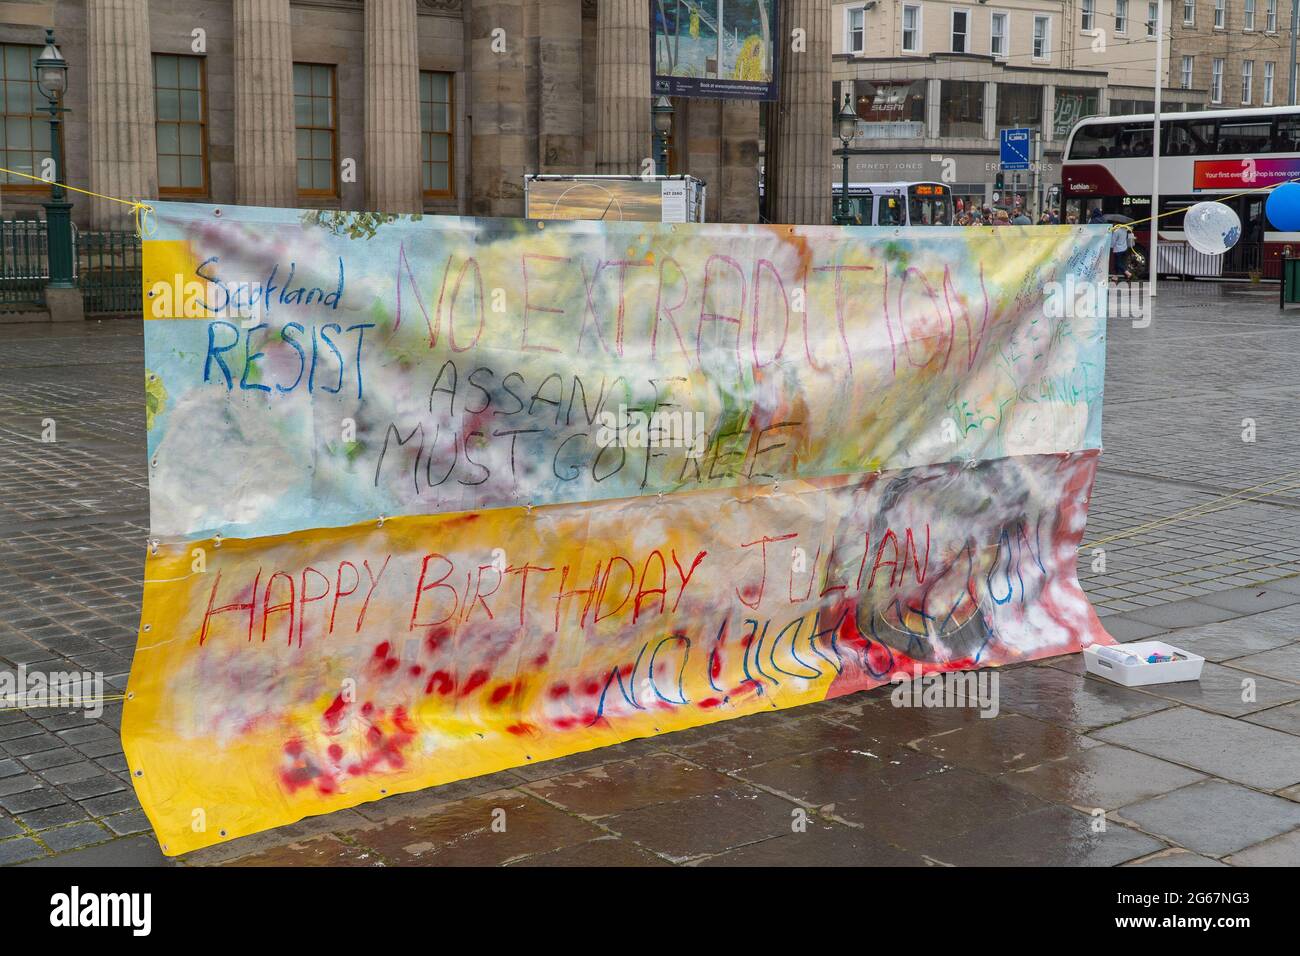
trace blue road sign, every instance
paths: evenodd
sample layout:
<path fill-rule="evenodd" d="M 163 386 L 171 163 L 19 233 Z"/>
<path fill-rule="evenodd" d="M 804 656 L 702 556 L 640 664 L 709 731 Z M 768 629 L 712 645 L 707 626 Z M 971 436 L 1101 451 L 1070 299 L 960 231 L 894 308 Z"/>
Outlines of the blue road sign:
<path fill-rule="evenodd" d="M 1000 130 L 1000 166 L 1002 170 L 1029 170 L 1031 165 L 1030 155 L 1031 149 L 1031 131 L 1027 128 L 1009 128 Z"/>

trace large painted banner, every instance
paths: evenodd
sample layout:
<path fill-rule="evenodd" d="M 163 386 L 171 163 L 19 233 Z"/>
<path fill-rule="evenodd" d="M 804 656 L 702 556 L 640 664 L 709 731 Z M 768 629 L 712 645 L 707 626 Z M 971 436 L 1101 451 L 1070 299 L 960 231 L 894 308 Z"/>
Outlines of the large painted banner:
<path fill-rule="evenodd" d="M 898 229 L 479 220 L 161 204 L 145 248 L 146 360 L 151 526 L 140 637 L 124 710 L 123 743 L 141 800 L 168 855 L 398 793 L 636 738 L 860 690 L 907 674 L 1018 662 L 1109 641 L 1078 585 L 1075 566 L 1099 449 L 1104 343 L 1104 228 Z"/>

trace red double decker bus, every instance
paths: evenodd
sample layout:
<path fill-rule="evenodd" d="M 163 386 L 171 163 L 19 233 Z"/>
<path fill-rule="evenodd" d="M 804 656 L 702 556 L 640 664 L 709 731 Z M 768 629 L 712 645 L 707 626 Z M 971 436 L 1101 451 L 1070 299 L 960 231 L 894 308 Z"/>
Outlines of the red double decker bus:
<path fill-rule="evenodd" d="M 1300 233 L 1278 231 L 1265 215 L 1266 187 L 1300 178 L 1300 107 L 1161 113 L 1160 213 L 1170 213 L 1159 220 L 1159 263 L 1147 263 L 1161 274 L 1184 277 L 1280 277 L 1280 254 L 1288 245 L 1300 255 Z M 1095 117 L 1082 120 L 1071 130 L 1062 167 L 1062 198 L 1065 210 L 1086 223 L 1093 209 L 1099 209 L 1112 221 L 1145 220 L 1151 217 L 1153 113 L 1114 117 Z M 1224 255 L 1209 256 L 1196 252 L 1187 243 L 1182 228 L 1182 211 L 1198 202 L 1217 199 L 1234 208 L 1242 223 L 1242 239 Z M 1133 226 L 1140 250 L 1149 249 L 1151 223 Z"/>

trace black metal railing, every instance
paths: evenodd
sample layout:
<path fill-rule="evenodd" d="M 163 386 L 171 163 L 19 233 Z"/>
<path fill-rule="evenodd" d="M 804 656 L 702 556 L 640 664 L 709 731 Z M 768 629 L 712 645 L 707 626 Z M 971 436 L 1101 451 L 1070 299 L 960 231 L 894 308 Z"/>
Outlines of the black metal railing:
<path fill-rule="evenodd" d="M 76 254 L 78 285 L 82 292 L 84 309 L 87 314 L 140 314 L 142 310 L 142 261 L 141 242 L 134 232 L 81 232 L 76 239 Z"/>
<path fill-rule="evenodd" d="M 44 291 L 49 275 L 46 224 L 43 220 L 0 220 L 0 313 L 38 311 L 44 308 Z"/>

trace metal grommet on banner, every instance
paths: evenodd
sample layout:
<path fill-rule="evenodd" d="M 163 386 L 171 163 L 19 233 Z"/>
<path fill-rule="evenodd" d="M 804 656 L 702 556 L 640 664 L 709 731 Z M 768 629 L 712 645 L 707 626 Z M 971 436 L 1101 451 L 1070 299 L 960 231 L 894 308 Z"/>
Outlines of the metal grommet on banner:
<path fill-rule="evenodd" d="M 222 214 L 220 207 L 215 207 L 212 214 L 216 217 L 220 217 Z"/>
<path fill-rule="evenodd" d="M 220 548 L 222 544 L 222 537 L 220 533 L 214 534 L 213 543 L 214 548 Z"/>
<path fill-rule="evenodd" d="M 151 539 L 149 542 L 149 550 L 151 555 L 156 555 L 158 551 L 159 544 L 158 539 Z"/>
<path fill-rule="evenodd" d="M 384 525 L 386 520 L 386 516 L 381 514 L 377 520 L 377 527 L 382 528 Z"/>
<path fill-rule="evenodd" d="M 531 518 L 534 506 L 530 500 L 525 506 L 525 510 L 526 516 Z"/>

